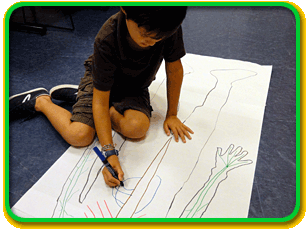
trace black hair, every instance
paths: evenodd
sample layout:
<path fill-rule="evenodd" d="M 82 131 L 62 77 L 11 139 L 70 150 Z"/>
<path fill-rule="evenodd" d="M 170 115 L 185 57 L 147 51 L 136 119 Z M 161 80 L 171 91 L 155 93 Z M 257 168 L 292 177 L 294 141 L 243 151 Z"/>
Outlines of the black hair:
<path fill-rule="evenodd" d="M 126 19 L 131 20 L 137 23 L 138 27 L 143 27 L 147 32 L 156 34 L 151 38 L 157 39 L 166 38 L 172 35 L 179 27 L 184 19 L 186 15 L 187 7 L 185 6 L 166 6 L 162 7 L 154 6 L 125 6 L 122 7 L 126 14 Z"/>

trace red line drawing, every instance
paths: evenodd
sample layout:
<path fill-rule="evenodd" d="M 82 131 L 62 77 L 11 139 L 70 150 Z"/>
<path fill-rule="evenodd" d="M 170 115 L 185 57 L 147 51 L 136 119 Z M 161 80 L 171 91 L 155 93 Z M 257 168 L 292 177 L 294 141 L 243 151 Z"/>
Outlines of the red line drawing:
<path fill-rule="evenodd" d="M 145 214 L 143 215 L 142 215 L 136 218 L 140 218 L 147 215 Z"/>
<path fill-rule="evenodd" d="M 96 201 L 96 203 L 99 209 L 102 216 L 102 218 L 106 218 L 103 213 L 102 209 L 98 201 Z M 111 218 L 113 218 L 112 214 L 108 206 L 106 201 L 104 200 L 105 205 L 107 210 L 108 210 L 109 213 Z M 87 207 L 90 211 L 95 219 L 96 218 L 97 218 L 95 214 L 92 209 L 91 209 L 89 205 L 87 205 Z M 85 217 L 88 218 L 87 214 L 84 212 Z"/>
<path fill-rule="evenodd" d="M 95 218 L 97 217 L 95 215 L 89 206 L 87 204 L 88 209 L 90 210 L 94 217 Z"/>
<path fill-rule="evenodd" d="M 105 218 L 102 211 L 100 206 L 97 200 L 97 204 L 101 213 L 103 218 Z"/>
<path fill-rule="evenodd" d="M 112 219 L 113 217 L 109 209 L 105 200 L 104 201 L 104 202 L 109 213 L 111 217 Z"/>

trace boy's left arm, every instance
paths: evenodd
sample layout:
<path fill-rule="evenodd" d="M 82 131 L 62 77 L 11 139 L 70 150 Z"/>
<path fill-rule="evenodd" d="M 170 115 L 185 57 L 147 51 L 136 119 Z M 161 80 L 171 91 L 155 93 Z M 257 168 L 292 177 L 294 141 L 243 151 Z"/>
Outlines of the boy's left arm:
<path fill-rule="evenodd" d="M 164 122 L 164 130 L 169 137 L 171 130 L 174 135 L 176 143 L 178 142 L 180 137 L 185 144 L 186 140 L 185 137 L 191 139 L 190 133 L 193 134 L 192 130 L 181 122 L 177 116 L 177 112 L 178 104 L 180 96 L 180 92 L 183 79 L 183 69 L 180 58 L 179 60 L 172 62 L 165 62 L 166 67 L 167 83 L 167 95 L 168 105 L 166 118 Z"/>

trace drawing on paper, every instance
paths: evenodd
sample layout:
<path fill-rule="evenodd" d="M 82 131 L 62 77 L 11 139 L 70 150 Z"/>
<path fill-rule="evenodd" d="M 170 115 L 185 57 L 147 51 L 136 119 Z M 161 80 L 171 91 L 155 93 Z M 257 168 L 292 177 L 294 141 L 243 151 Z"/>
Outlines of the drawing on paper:
<path fill-rule="evenodd" d="M 103 213 L 102 208 L 98 201 L 96 201 L 97 206 L 99 209 L 99 213 L 96 214 L 93 210 L 88 204 L 87 207 L 90 212 L 92 218 L 99 218 L 97 217 L 104 218 L 113 218 L 113 215 L 111 213 L 106 201 L 104 199 L 104 203 L 106 210 L 107 208 L 108 214 L 109 215 L 104 215 L 104 211 Z M 86 214 L 89 212 L 87 211 L 88 212 L 84 212 L 85 217 L 88 218 L 91 216 Z"/>
<path fill-rule="evenodd" d="M 133 188 L 120 187 L 118 186 L 112 189 L 112 195 L 114 198 L 119 208 L 120 208 L 125 204 L 129 197 L 131 197 L 133 192 L 141 177 L 132 177 L 134 178 L 129 178 L 123 181 L 126 183 L 130 181 L 134 181 L 132 184 Z M 148 192 L 149 191 L 151 195 L 147 196 L 146 201 L 142 201 L 145 203 L 139 205 L 139 209 L 134 212 L 134 214 L 138 214 L 144 210 L 153 200 L 161 184 L 162 180 L 158 175 L 155 175 L 150 186 L 152 188 L 148 188 Z"/>
<path fill-rule="evenodd" d="M 214 106 L 216 109 L 214 125 L 212 130 L 205 141 L 205 142 L 200 151 L 194 166 L 188 178 L 183 185 L 176 194 L 175 194 L 170 206 L 170 210 L 175 202 L 176 204 L 176 198 L 182 189 L 184 195 L 185 185 L 189 180 L 193 181 L 194 180 L 198 180 L 197 178 L 191 179 L 192 174 L 194 170 L 198 168 L 202 169 L 202 166 L 198 164 L 203 150 L 208 142 L 212 136 L 216 128 L 220 114 L 223 108 L 227 103 L 229 97 L 234 84 L 239 81 L 241 81 L 256 76 L 257 74 L 256 72 L 245 70 L 230 70 L 224 69 L 226 70 L 213 70 L 209 73 L 216 78 L 216 83 L 214 87 L 209 92 L 206 96 L 204 101 L 202 105 L 196 107 L 184 122 L 184 123 L 194 114 L 198 113 L 202 114 L 201 109 L 204 108 L 205 103 L 210 99 L 210 94 L 214 94 L 214 90 L 219 92 L 219 100 L 216 100 L 217 96 L 215 99 L 215 103 Z M 222 91 L 218 91 L 219 88 L 227 89 L 225 92 L 224 90 L 222 95 L 220 92 Z M 180 204 L 180 199 L 178 199 L 178 200 Z M 167 215 L 168 217 L 168 212 Z"/>
<path fill-rule="evenodd" d="M 91 172 L 92 168 L 87 164 L 94 162 L 95 164 L 96 159 L 91 154 L 93 147 L 97 144 L 98 140 L 95 140 L 92 145 L 88 146 L 83 153 L 81 157 L 75 166 L 72 170 L 63 186 L 59 196 L 58 195 L 56 206 L 53 212 L 52 217 L 62 218 L 67 217 L 73 217 L 73 215 L 68 211 L 69 209 L 67 205 L 72 199 L 80 190 L 77 186 L 80 176 L 88 172 L 88 171 Z M 85 197 L 81 197 L 85 187 L 88 185 L 86 183 L 85 186 L 79 195 L 78 200 L 81 204 L 83 202 Z M 87 177 L 87 183 L 89 179 Z"/>
<path fill-rule="evenodd" d="M 231 116 L 244 110 L 249 117 L 246 101 L 236 103 L 237 99 L 247 97 L 249 93 L 245 86 L 261 89 L 266 94 L 268 81 L 255 86 L 255 82 L 267 72 L 260 66 L 233 63 L 226 60 L 212 59 L 205 57 L 204 62 L 224 62 L 228 65 L 209 65 L 210 69 L 200 64 L 204 57 L 188 55 L 182 61 L 185 71 L 185 75 L 181 97 L 179 114 L 181 120 L 194 131 L 192 140 L 183 145 L 176 143 L 172 137 L 168 137 L 164 134 L 162 123 L 166 108 L 166 79 L 165 75 L 159 75 L 150 90 L 151 98 L 154 111 L 152 124 L 144 141 L 136 143 L 124 139 L 114 131 L 113 136 L 121 155 L 120 159 L 125 175 L 125 187 L 117 187 L 109 190 L 104 184 L 101 174 L 103 165 L 96 155 L 92 150 L 94 146 L 100 147 L 98 140 L 88 147 L 82 150 L 79 157 L 71 169 L 55 198 L 55 203 L 52 208 L 52 217 L 116 218 L 125 217 L 135 218 L 150 217 L 206 217 L 210 213 L 219 195 L 225 193 L 224 185 L 236 184 L 228 175 L 233 176 L 243 169 L 250 173 L 254 172 L 257 150 L 242 139 L 241 131 L 238 127 L 238 116 Z M 253 102 L 261 111 L 264 107 L 266 96 L 260 101 Z M 253 140 L 259 142 L 258 132 L 254 133 L 248 141 Z M 262 118 L 259 112 L 259 125 L 256 130 L 261 131 Z M 234 129 L 224 135 L 223 129 Z M 242 145 L 236 147 L 235 143 Z"/>
<path fill-rule="evenodd" d="M 220 95 L 220 101 L 215 103 L 218 112 L 216 116 L 215 125 L 213 129 L 202 148 L 202 150 L 212 135 L 215 129 L 218 119 L 220 113 L 222 109 L 227 102 L 229 96 L 234 83 L 237 81 L 243 80 L 257 75 L 257 73 L 246 70 L 226 69 L 224 70 L 213 70 L 209 73 L 216 78 L 216 82 L 213 88 L 209 92 L 206 96 L 202 104 L 195 107 L 191 113 L 182 123 L 186 123 L 196 110 L 201 108 L 205 106 L 206 101 L 212 92 L 220 88 L 224 88 L 226 87 L 227 91 L 224 91 L 224 95 Z M 153 174 L 149 179 L 150 179 L 143 193 L 139 199 L 132 212 L 129 212 L 130 215 L 127 217 L 132 217 L 138 213 L 137 209 L 143 198 L 159 166 L 158 164 Z M 120 209 L 116 217 L 118 217 L 129 200 L 133 194 L 133 193 L 142 181 L 147 172 L 146 170 L 143 177 L 141 177 L 132 192 L 124 203 L 115 197 L 117 204 L 121 204 Z M 197 214 L 204 208 L 208 207 L 209 202 L 206 206 L 197 207 Z M 61 206 L 62 210 L 65 208 L 66 201 L 61 202 Z M 66 193 L 64 199 L 68 200 L 71 198 L 70 193 L 66 199 Z M 82 194 L 81 192 L 79 199 L 79 202 L 81 202 L 85 199 L 80 198 Z M 165 143 L 170 145 L 172 139 L 170 139 Z M 82 171 L 84 167 L 77 167 L 76 169 Z M 160 164 L 165 154 L 166 154 L 167 150 L 166 150 L 161 159 Z M 192 169 L 190 176 L 193 171 L 197 165 Z M 98 175 L 101 171 L 101 167 L 97 174 Z M 195 216 L 196 212 L 193 212 L 193 217 Z M 191 214 L 192 210 L 190 211 L 187 216 Z M 196 163 L 198 163 L 199 157 L 198 155 L 198 159 Z M 60 215 L 64 215 L 63 211 Z M 90 188 L 86 191 L 89 192 Z M 174 198 L 175 198 L 178 192 L 177 192 Z M 201 154 L 201 150 L 200 152 L 199 156 Z M 95 161 L 98 159 L 96 157 Z M 96 181 L 94 179 L 93 183 Z M 86 188 L 84 187 L 82 191 Z M 131 204 L 129 208 L 130 211 Z M 84 161 L 80 163 L 84 163 Z M 75 177 L 75 173 L 73 176 Z M 78 179 L 78 177 L 75 178 Z"/>
<path fill-rule="evenodd" d="M 204 145 L 200 151 L 195 165 L 190 174 L 189 179 L 193 172 L 196 167 L 203 167 L 197 165 L 198 162 L 203 149 L 214 132 L 217 124 L 219 116 L 223 108 L 226 104 L 232 89 L 235 82 L 256 76 L 258 73 L 246 70 L 225 70 L 213 70 L 209 73 L 216 78 L 216 82 L 213 88 L 209 92 L 206 96 L 202 104 L 194 108 L 194 109 L 188 117 L 183 123 L 186 123 L 193 114 L 193 113 L 197 114 L 196 113 L 197 108 L 201 112 L 200 108 L 204 107 L 207 100 L 214 91 L 220 88 L 228 89 L 225 91 L 224 89 L 224 94 L 219 94 L 220 100 L 214 104 L 217 110 L 216 116 L 214 120 L 214 126 L 212 131 L 205 141 Z M 150 181 L 147 181 L 146 186 L 147 187 L 143 186 L 144 189 L 141 197 L 139 201 L 137 199 L 134 204 L 130 203 L 128 207 L 130 212 L 122 214 L 123 207 L 127 204 L 124 203 L 116 217 L 128 217 L 132 218 L 135 213 L 130 211 L 130 207 L 135 207 L 134 212 L 137 208 L 138 204 L 142 199 L 142 198 L 146 192 L 148 185 L 150 185 Z M 167 151 L 168 147 L 171 143 L 171 138 L 164 144 L 164 147 L 167 143 L 167 148 L 161 159 L 160 164 L 163 158 Z M 158 164 L 153 174 L 155 174 L 159 166 Z M 173 201 L 174 201 L 176 196 L 182 188 L 175 194 Z M 137 186 L 143 188 L 137 184 L 135 190 L 137 190 Z M 143 178 L 139 181 L 142 182 Z M 130 197 L 126 200 L 129 201 Z M 150 179 L 155 175 L 152 175 Z M 197 178 L 196 180 L 202 180 Z M 160 151 L 159 153 L 155 158 L 159 155 Z M 146 171 L 144 175 L 148 172 Z M 188 143 L 185 145 L 189 145 Z"/>
<path fill-rule="evenodd" d="M 186 218 L 202 217 L 209 205 L 211 201 L 212 201 L 220 183 L 228 177 L 227 173 L 230 171 L 240 167 L 246 165 L 253 163 L 252 160 L 242 160 L 248 153 L 247 151 L 243 151 L 242 147 L 233 148 L 235 147 L 232 143 L 225 152 L 223 155 L 222 148 L 218 147 L 217 149 L 215 161 L 215 167 L 211 169 L 211 174 L 207 182 L 205 182 L 204 186 L 198 190 L 198 191 L 187 205 L 184 210 L 180 216 Z"/>
<path fill-rule="evenodd" d="M 155 157 L 146 170 L 143 175 L 137 183 L 135 187 L 132 191 L 132 192 L 127 199 L 123 204 L 120 209 L 116 216 L 117 217 L 128 217 L 132 218 L 137 212 L 137 210 L 142 202 L 145 195 L 151 183 L 154 178 L 157 171 L 164 157 L 171 142 L 172 138 L 169 138 L 162 148 Z M 159 154 L 162 153 L 164 154 Z M 129 206 L 126 205 L 128 204 Z M 132 210 L 130 209 L 133 208 Z"/>

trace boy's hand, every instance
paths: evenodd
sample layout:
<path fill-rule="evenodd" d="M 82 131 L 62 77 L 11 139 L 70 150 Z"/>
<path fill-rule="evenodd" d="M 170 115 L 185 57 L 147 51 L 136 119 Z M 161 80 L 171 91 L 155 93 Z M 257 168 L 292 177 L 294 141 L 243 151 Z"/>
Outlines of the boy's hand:
<path fill-rule="evenodd" d="M 164 122 L 164 127 L 165 133 L 169 136 L 171 132 L 171 130 L 175 137 L 175 141 L 178 142 L 179 140 L 179 135 L 180 137 L 185 144 L 186 142 L 185 136 L 186 137 L 191 140 L 190 132 L 191 134 L 195 134 L 194 133 L 190 128 L 185 125 L 179 120 L 177 116 L 167 116 Z"/>
<path fill-rule="evenodd" d="M 122 170 L 117 156 L 115 155 L 113 155 L 107 158 L 107 159 L 110 164 L 115 171 L 117 172 L 119 180 L 115 179 L 108 170 L 107 168 L 103 168 L 102 173 L 106 184 L 111 187 L 115 187 L 120 185 L 120 181 L 124 180 L 123 179 L 124 174 Z"/>

